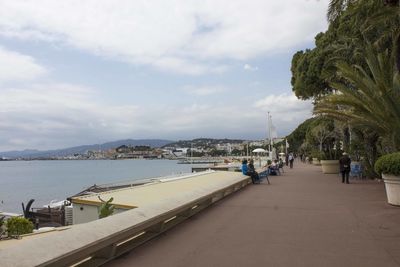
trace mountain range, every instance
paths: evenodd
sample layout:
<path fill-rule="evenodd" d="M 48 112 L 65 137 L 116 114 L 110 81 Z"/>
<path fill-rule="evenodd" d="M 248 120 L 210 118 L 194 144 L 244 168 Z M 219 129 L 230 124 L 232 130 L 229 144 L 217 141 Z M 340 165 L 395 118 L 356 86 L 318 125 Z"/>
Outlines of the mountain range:
<path fill-rule="evenodd" d="M 11 159 L 20 158 L 43 158 L 52 157 L 67 156 L 77 154 L 83 154 L 89 151 L 106 150 L 118 147 L 122 145 L 133 146 L 149 146 L 153 148 L 157 147 L 161 147 L 176 141 L 174 141 L 159 139 L 124 139 L 126 140 L 121 140 L 109 142 L 101 144 L 85 145 L 67 148 L 51 150 L 33 150 L 29 149 L 20 151 L 10 151 L 0 152 L 0 158 L 7 158 Z"/>

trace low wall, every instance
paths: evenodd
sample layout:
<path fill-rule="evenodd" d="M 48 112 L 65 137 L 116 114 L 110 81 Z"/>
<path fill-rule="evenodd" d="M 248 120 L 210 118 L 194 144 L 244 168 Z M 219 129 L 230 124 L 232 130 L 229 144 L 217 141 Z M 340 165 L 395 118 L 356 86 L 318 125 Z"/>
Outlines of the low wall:
<path fill-rule="evenodd" d="M 25 240 L 21 240 L 21 244 L 0 250 L 1 267 L 12 266 L 98 266 L 132 249 L 165 231 L 226 196 L 250 184 L 250 178 L 239 173 L 216 172 L 202 183 L 197 183 L 196 187 L 189 191 L 177 192 L 175 196 L 170 196 L 125 212 L 99 220 L 74 226 L 67 230 L 51 235 Z M 177 186 L 179 190 L 179 182 Z"/>

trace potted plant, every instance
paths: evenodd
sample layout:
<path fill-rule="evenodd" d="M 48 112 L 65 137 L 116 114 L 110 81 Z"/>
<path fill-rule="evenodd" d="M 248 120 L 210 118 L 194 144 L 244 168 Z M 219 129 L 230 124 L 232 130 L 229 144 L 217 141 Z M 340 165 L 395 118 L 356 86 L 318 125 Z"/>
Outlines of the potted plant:
<path fill-rule="evenodd" d="M 325 152 L 320 161 L 322 169 L 322 172 L 325 174 L 336 174 L 340 172 L 339 156 L 337 151 L 333 151 L 329 152 Z"/>
<path fill-rule="evenodd" d="M 312 160 L 312 164 L 317 166 L 321 166 L 320 161 L 323 157 L 323 152 L 322 152 L 318 150 L 313 150 L 311 153 Z"/>
<path fill-rule="evenodd" d="M 381 157 L 376 161 L 375 166 L 375 171 L 381 174 L 384 181 L 388 202 L 390 204 L 400 206 L 400 152 L 395 152 L 397 153 L 388 154 Z"/>

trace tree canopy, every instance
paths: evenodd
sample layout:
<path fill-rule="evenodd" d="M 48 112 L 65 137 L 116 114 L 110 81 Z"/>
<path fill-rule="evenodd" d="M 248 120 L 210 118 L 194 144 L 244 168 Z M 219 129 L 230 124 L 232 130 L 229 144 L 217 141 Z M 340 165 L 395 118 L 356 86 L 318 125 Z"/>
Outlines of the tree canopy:
<path fill-rule="evenodd" d="M 315 48 L 299 51 L 293 55 L 291 68 L 292 76 L 292 89 L 299 99 L 314 99 L 314 114 L 320 117 L 327 117 L 335 120 L 335 129 L 340 133 L 335 139 L 342 138 L 341 145 L 357 150 L 357 155 L 360 151 L 360 143 L 363 147 L 363 155 L 371 172 L 373 164 L 377 157 L 378 153 L 386 153 L 400 150 L 400 14 L 399 1 L 353 0 L 331 0 L 327 15 L 329 22 L 329 26 L 326 32 L 318 34 L 315 38 Z M 315 122 L 309 125 L 307 143 L 316 146 L 311 137 L 317 135 L 323 127 Z M 350 142 L 353 135 L 353 146 Z M 318 145 L 321 151 L 322 142 Z"/>
<path fill-rule="evenodd" d="M 400 26 L 398 7 L 393 7 L 385 3 L 385 1 L 367 0 L 362 1 L 340 0 L 332 0 L 328 14 L 330 21 L 328 29 L 325 33 L 319 33 L 315 38 L 315 47 L 312 49 L 307 49 L 294 54 L 291 67 L 292 77 L 291 81 L 292 89 L 298 98 L 303 99 L 313 99 L 317 100 L 337 89 L 331 87 L 331 82 L 335 82 L 342 81 L 338 74 L 336 63 L 343 61 L 351 65 L 356 64 L 362 66 L 366 66 L 363 50 L 367 43 L 373 44 L 378 51 L 397 49 L 397 45 Z M 330 10 L 337 7 L 335 12 Z"/>

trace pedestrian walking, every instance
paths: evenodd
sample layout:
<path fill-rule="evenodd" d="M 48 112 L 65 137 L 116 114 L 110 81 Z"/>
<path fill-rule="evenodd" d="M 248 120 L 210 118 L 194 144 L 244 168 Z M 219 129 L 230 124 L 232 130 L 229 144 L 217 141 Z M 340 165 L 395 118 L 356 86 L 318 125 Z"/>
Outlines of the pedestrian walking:
<path fill-rule="evenodd" d="M 290 168 L 294 168 L 293 167 L 294 158 L 293 153 L 290 153 L 288 158 L 290 166 Z"/>
<path fill-rule="evenodd" d="M 345 152 L 344 152 L 339 160 L 340 167 L 340 171 L 342 175 L 342 183 L 350 184 L 349 183 L 349 176 L 350 170 L 351 160 L 347 153 Z"/>

